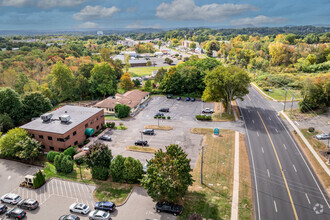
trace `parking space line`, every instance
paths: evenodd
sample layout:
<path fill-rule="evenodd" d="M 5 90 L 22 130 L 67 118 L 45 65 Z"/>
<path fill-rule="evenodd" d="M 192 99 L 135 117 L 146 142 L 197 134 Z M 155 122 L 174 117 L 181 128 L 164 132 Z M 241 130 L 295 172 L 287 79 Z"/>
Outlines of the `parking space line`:
<path fill-rule="evenodd" d="M 58 183 L 61 191 L 61 194 L 59 195 L 64 195 L 63 191 L 63 187 L 62 186 L 61 181 L 57 180 Z"/>
<path fill-rule="evenodd" d="M 67 183 L 68 185 L 68 189 L 69 191 L 71 196 L 74 197 L 75 197 L 71 189 L 71 182 L 68 181 Z"/>
<path fill-rule="evenodd" d="M 55 179 L 51 180 L 54 181 L 54 182 L 56 186 L 57 194 L 54 195 L 60 195 L 59 192 L 59 188 L 56 180 Z"/>
<path fill-rule="evenodd" d="M 66 192 L 65 196 L 66 194 L 68 196 L 69 195 L 68 192 L 66 185 L 66 182 L 68 181 L 62 181 Z"/>
<path fill-rule="evenodd" d="M 48 200 L 47 199 L 46 195 L 47 189 L 47 184 L 45 184 L 44 187 L 44 194 L 43 192 L 44 201 Z"/>
<path fill-rule="evenodd" d="M 73 183 L 71 183 L 72 185 L 73 190 L 75 198 L 76 197 L 78 197 L 78 193 L 76 192 L 76 188 Z"/>

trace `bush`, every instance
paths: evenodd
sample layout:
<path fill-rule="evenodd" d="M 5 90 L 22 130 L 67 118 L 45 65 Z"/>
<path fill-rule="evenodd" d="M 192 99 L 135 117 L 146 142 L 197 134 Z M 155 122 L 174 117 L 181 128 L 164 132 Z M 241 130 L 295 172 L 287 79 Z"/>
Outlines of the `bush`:
<path fill-rule="evenodd" d="M 41 187 L 45 182 L 45 177 L 40 170 L 36 173 L 34 180 L 33 178 L 33 187 L 36 189 Z"/>
<path fill-rule="evenodd" d="M 167 119 L 171 119 L 171 117 L 169 116 L 167 116 Z"/>
<path fill-rule="evenodd" d="M 164 116 L 162 116 L 162 119 L 166 119 L 166 117 Z"/>
<path fill-rule="evenodd" d="M 61 172 L 61 162 L 63 158 L 64 155 L 62 154 L 58 154 L 60 155 L 56 155 L 54 161 L 54 165 L 56 169 L 57 172 Z"/>
<path fill-rule="evenodd" d="M 195 116 L 197 120 L 212 120 L 212 117 L 211 116 L 203 115 L 197 115 Z"/>
<path fill-rule="evenodd" d="M 69 155 L 65 155 L 62 160 L 61 163 L 61 172 L 66 173 L 71 173 L 73 170 L 74 163 Z"/>
<path fill-rule="evenodd" d="M 92 167 L 91 171 L 92 177 L 93 179 L 104 180 L 104 181 L 108 179 L 109 175 L 109 169 L 104 167 L 99 166 L 96 166 Z"/>
<path fill-rule="evenodd" d="M 111 128 L 113 129 L 115 126 L 115 122 L 109 122 L 111 123 L 106 123 L 106 127 Z"/>
<path fill-rule="evenodd" d="M 119 155 L 115 157 L 115 159 L 111 162 L 110 169 L 110 174 L 112 177 L 113 181 L 118 182 L 119 182 L 124 179 L 123 178 L 124 164 L 126 158 L 121 155 Z"/>
<path fill-rule="evenodd" d="M 59 152 L 51 151 L 47 153 L 47 160 L 50 162 L 54 162 L 55 157 L 58 155 L 60 155 L 60 153 Z"/>
<path fill-rule="evenodd" d="M 314 133 L 315 132 L 315 128 L 313 127 L 309 127 L 308 130 L 310 133 Z"/>
<path fill-rule="evenodd" d="M 159 117 L 155 115 L 154 118 L 157 119 Z"/>
<path fill-rule="evenodd" d="M 117 104 L 115 107 L 115 113 L 117 113 L 118 117 L 119 118 L 123 118 L 128 117 L 131 109 L 129 106 L 125 105 Z"/>
<path fill-rule="evenodd" d="M 123 178 L 129 183 L 133 183 L 140 182 L 138 181 L 142 178 L 143 172 L 143 167 L 140 161 L 135 159 L 131 157 L 129 157 L 125 159 L 124 163 Z"/>
<path fill-rule="evenodd" d="M 76 150 L 72 147 L 70 147 L 68 148 L 65 150 L 64 150 L 63 154 L 66 155 L 70 156 L 72 159 L 73 157 L 76 153 Z"/>

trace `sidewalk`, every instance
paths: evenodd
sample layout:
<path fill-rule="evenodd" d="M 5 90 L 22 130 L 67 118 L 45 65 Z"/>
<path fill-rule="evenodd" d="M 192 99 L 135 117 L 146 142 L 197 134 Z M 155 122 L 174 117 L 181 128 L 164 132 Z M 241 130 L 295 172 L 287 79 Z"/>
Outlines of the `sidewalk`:
<path fill-rule="evenodd" d="M 233 190 L 232 204 L 231 215 L 231 220 L 237 220 L 238 218 L 239 199 L 239 132 L 235 131 L 235 152 L 234 167 L 234 171 Z M 233 112 L 236 114 L 235 111 Z M 238 116 L 234 117 L 236 118 Z"/>

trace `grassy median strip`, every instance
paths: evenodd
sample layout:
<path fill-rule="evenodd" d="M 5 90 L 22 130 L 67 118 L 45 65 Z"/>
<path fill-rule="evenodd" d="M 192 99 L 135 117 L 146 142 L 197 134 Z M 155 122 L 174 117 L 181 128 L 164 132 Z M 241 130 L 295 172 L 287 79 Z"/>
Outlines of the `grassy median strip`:
<path fill-rule="evenodd" d="M 145 129 L 149 129 L 160 130 L 172 130 L 173 128 L 172 126 L 168 126 L 160 125 L 161 126 L 155 125 L 148 125 L 144 126 Z"/>
<path fill-rule="evenodd" d="M 226 112 L 223 106 L 221 108 L 222 103 L 218 102 L 216 102 L 215 105 L 214 109 L 214 113 L 212 115 L 212 121 L 235 121 L 235 118 L 233 113 L 229 114 L 230 113 Z M 222 112 L 221 118 L 220 116 L 220 112 Z"/>
<path fill-rule="evenodd" d="M 233 172 L 235 131 L 229 130 L 220 130 L 221 137 L 215 137 L 213 134 L 213 129 L 203 128 L 194 128 L 190 130 L 192 133 L 204 135 L 203 145 L 208 144 L 204 152 L 203 175 L 203 186 L 200 182 L 200 170 L 201 162 L 200 157 L 198 160 L 192 174 L 195 181 L 193 185 L 189 189 L 184 199 L 184 212 L 178 219 L 186 219 L 191 213 L 197 213 L 205 219 L 230 219 L 233 181 Z"/>
<path fill-rule="evenodd" d="M 127 145 L 126 150 L 131 151 L 141 152 L 146 153 L 154 153 L 158 151 L 158 149 L 157 148 L 147 147 L 138 146 L 130 145 L 132 146 L 128 146 Z"/>

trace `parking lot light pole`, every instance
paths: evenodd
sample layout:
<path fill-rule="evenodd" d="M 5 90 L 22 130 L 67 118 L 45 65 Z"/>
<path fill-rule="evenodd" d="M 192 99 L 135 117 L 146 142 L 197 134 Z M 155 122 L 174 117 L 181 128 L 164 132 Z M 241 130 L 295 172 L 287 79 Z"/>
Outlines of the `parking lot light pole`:
<path fill-rule="evenodd" d="M 201 152 L 202 150 L 201 154 L 202 152 L 201 157 L 201 178 L 200 176 L 201 180 L 201 185 L 203 185 L 203 156 L 204 148 L 208 145 L 203 145 L 205 146 L 202 146 Z"/>

